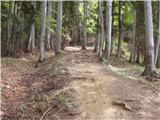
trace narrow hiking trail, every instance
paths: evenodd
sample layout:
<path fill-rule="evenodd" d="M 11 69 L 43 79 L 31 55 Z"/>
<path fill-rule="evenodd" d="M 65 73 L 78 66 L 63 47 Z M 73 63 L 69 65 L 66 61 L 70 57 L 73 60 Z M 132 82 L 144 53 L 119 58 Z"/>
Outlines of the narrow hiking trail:
<path fill-rule="evenodd" d="M 44 116 L 42 120 L 111 120 L 160 120 L 160 93 L 148 86 L 140 83 L 139 80 L 128 79 L 127 76 L 118 75 L 116 72 L 112 72 L 112 69 L 101 62 L 96 54 L 92 52 L 92 48 L 87 47 L 87 50 L 83 50 L 79 47 L 66 47 L 66 50 L 61 54 L 56 57 L 53 57 L 52 50 L 47 56 L 47 62 L 41 65 L 37 68 L 34 69 L 35 63 L 28 59 L 24 58 L 18 58 L 19 62 L 7 62 L 8 58 L 5 59 L 6 63 L 2 67 L 2 83 L 11 87 L 6 87 L 2 89 L 2 112 L 4 112 L 4 116 L 3 120 L 38 120 L 42 117 L 46 110 L 49 110 Z M 69 104 L 70 101 L 75 104 L 74 109 L 70 111 L 67 109 L 61 109 L 64 105 Z M 57 98 L 61 100 L 61 102 L 56 101 Z M 55 95 L 60 93 L 56 98 L 55 100 Z M 15 58 L 14 61 L 17 61 Z"/>
<path fill-rule="evenodd" d="M 72 89 L 76 90 L 74 96 L 76 102 L 79 104 L 79 109 L 78 107 L 80 113 L 77 117 L 78 120 L 134 120 L 160 120 L 160 94 L 155 94 L 153 90 L 145 87 L 134 80 L 127 79 L 112 72 L 103 64 L 99 61 L 98 57 L 91 51 L 79 51 L 73 52 L 74 50 L 73 48 L 71 49 L 72 53 L 71 57 L 72 59 L 71 64 L 68 68 L 70 73 L 75 80 L 70 84 Z"/>

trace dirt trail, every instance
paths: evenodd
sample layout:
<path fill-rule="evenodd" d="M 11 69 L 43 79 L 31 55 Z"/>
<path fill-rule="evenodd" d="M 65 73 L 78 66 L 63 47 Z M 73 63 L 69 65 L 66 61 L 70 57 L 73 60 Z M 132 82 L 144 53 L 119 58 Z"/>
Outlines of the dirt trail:
<path fill-rule="evenodd" d="M 79 105 L 78 110 L 80 114 L 75 117 L 79 120 L 132 120 L 160 120 L 160 94 L 155 94 L 153 90 L 143 86 L 134 80 L 127 79 L 112 72 L 107 68 L 100 62 L 95 54 L 90 51 L 74 51 L 79 49 L 67 48 L 68 51 L 72 51 L 71 57 L 72 59 L 70 66 L 68 66 L 69 72 L 75 80 L 70 84 L 71 88 L 75 90 L 74 96 L 75 100 Z"/>
<path fill-rule="evenodd" d="M 2 74 L 2 84 L 6 85 L 2 87 L 2 104 L 3 120 L 39 120 L 45 111 L 52 106 L 50 110 L 46 114 L 43 120 L 55 120 L 59 119 L 58 116 L 62 120 L 160 120 L 160 93 L 155 91 L 147 85 L 140 84 L 139 80 L 134 80 L 123 77 L 112 71 L 112 67 L 107 67 L 101 62 L 96 54 L 92 52 L 93 50 L 87 47 L 87 50 L 83 50 L 79 47 L 67 47 L 65 52 L 55 57 L 52 52 L 53 51 L 47 53 L 47 62 L 41 65 L 37 68 L 35 68 L 35 61 L 29 59 L 21 58 L 14 59 L 12 58 L 7 58 L 3 59 Z M 70 102 L 75 103 L 75 106 L 71 110 L 65 107 Z M 64 91 L 62 95 L 60 94 L 56 97 L 55 93 L 61 93 L 58 91 Z"/>

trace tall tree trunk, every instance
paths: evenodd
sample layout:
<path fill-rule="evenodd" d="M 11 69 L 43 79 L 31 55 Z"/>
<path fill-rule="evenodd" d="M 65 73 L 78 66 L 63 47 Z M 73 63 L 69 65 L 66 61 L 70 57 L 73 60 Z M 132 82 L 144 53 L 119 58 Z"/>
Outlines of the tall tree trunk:
<path fill-rule="evenodd" d="M 160 67 L 160 55 L 159 53 L 158 56 L 156 65 L 159 69 Z M 160 49 L 159 52 L 160 53 Z"/>
<path fill-rule="evenodd" d="M 152 75 L 152 74 L 154 70 L 154 64 L 155 66 L 154 61 L 154 47 L 153 32 L 153 26 L 152 15 L 152 11 L 151 0 L 147 1 L 144 2 L 145 12 L 145 21 L 146 29 L 145 27 L 146 31 L 146 56 L 147 60 L 145 65 L 145 69 L 143 73 L 143 75 Z"/>
<path fill-rule="evenodd" d="M 47 18 L 49 19 L 47 27 L 47 49 L 51 49 L 51 31 L 50 33 L 51 24 L 50 26 L 51 22 L 50 23 L 51 19 L 52 7 L 52 1 L 48 1 L 48 7 Z"/>
<path fill-rule="evenodd" d="M 141 46 L 137 45 L 137 56 L 136 63 L 139 64 L 140 64 L 140 47 Z"/>
<path fill-rule="evenodd" d="M 101 58 L 102 56 L 102 52 L 103 48 L 104 44 L 103 46 L 104 40 L 104 22 L 102 8 L 102 2 L 104 1 L 99 1 L 98 3 L 99 7 L 100 21 L 100 34 L 101 32 L 100 36 L 99 49 L 98 54 Z"/>
<path fill-rule="evenodd" d="M 10 51 L 9 53 L 10 49 L 10 41 L 11 37 L 12 25 L 12 1 L 9 1 L 9 6 L 8 15 L 8 19 L 7 32 L 8 32 L 7 35 L 7 53 L 9 56 Z"/>
<path fill-rule="evenodd" d="M 51 35 L 50 39 L 51 37 L 50 41 L 50 45 L 51 49 L 55 48 L 53 47 L 54 43 L 54 35 L 55 29 L 52 33 L 51 31 Z M 53 16 L 53 19 L 56 19 L 56 12 L 55 14 L 56 8 L 56 2 L 54 2 L 56 1 L 52 2 L 52 7 L 53 13 L 52 11 Z"/>
<path fill-rule="evenodd" d="M 97 52 L 98 53 L 99 50 L 99 42 L 100 42 L 100 10 L 99 10 L 99 5 L 98 5 L 98 12 L 97 12 L 97 15 L 98 17 L 97 17 L 97 31 L 96 31 L 96 41 L 95 41 L 94 51 L 93 52 Z M 99 4 L 99 3 L 98 3 Z"/>
<path fill-rule="evenodd" d="M 114 10 L 115 6 L 114 2 L 115 4 L 114 0 L 112 3 L 112 32 L 111 45 L 111 53 L 112 55 L 113 46 L 114 34 Z"/>
<path fill-rule="evenodd" d="M 111 38 L 112 24 L 112 1 L 110 0 L 111 1 L 106 1 L 106 8 L 107 6 L 106 11 L 106 36 L 105 47 L 105 51 L 104 56 L 105 60 L 107 60 L 108 61 L 110 57 L 111 49 Z"/>
<path fill-rule="evenodd" d="M 14 2 L 13 17 L 12 15 L 13 19 L 13 23 L 12 30 L 12 34 L 10 40 L 11 38 L 11 42 L 9 43 L 11 43 L 10 47 L 11 45 L 10 50 L 10 54 L 8 55 L 14 55 L 15 54 L 15 50 L 16 36 L 16 2 Z"/>
<path fill-rule="evenodd" d="M 35 50 L 35 23 L 33 23 L 32 28 L 32 47 L 31 51 L 34 52 Z"/>
<path fill-rule="evenodd" d="M 25 20 L 24 16 L 24 14 L 22 19 L 21 26 L 21 34 L 20 47 L 21 51 L 23 51 L 23 34 L 24 30 L 23 32 L 24 28 L 24 18 Z"/>
<path fill-rule="evenodd" d="M 136 23 L 136 33 L 134 34 L 136 34 L 135 38 L 136 37 L 135 45 L 135 49 L 136 63 L 139 64 L 140 64 L 140 40 L 141 42 L 140 35 L 140 24 L 141 24 L 139 20 L 140 20 L 139 11 L 140 13 L 139 9 L 137 9 L 137 13 L 136 20 L 137 18 Z M 142 35 L 141 34 L 141 36 L 142 36 Z M 137 55 L 137 56 L 136 57 L 136 55 Z"/>
<path fill-rule="evenodd" d="M 32 23 L 30 31 L 30 33 L 28 45 L 27 51 L 30 52 L 31 50 L 32 37 L 32 27 L 33 23 Z"/>
<path fill-rule="evenodd" d="M 32 23 L 31 28 L 29 40 L 28 49 L 29 52 L 34 52 L 35 50 L 35 23 Z"/>
<path fill-rule="evenodd" d="M 160 1 L 158 1 L 159 5 L 159 11 L 158 16 L 159 18 L 158 25 L 159 23 L 158 28 L 158 38 L 157 36 L 158 39 L 157 40 L 155 52 L 155 57 L 154 61 L 155 65 L 156 66 L 158 55 L 160 43 Z"/>
<path fill-rule="evenodd" d="M 98 30 L 97 29 L 96 38 L 95 44 L 93 52 L 97 52 L 99 48 L 98 49 L 99 45 L 98 47 L 100 34 Z"/>
<path fill-rule="evenodd" d="M 36 7 L 36 1 L 32 1 L 33 9 L 34 7 L 33 13 L 32 20 L 33 18 L 30 31 L 29 41 L 28 44 L 28 49 L 27 47 L 28 52 L 34 52 L 35 50 L 35 13 L 36 9 L 35 11 Z"/>
<path fill-rule="evenodd" d="M 32 52 L 36 51 L 35 50 L 35 20 L 36 6 L 36 1 L 34 1 L 32 2 L 34 9 L 34 14 L 33 15 L 34 19 L 33 17 L 34 20 L 32 26 Z"/>
<path fill-rule="evenodd" d="M 40 43 L 40 53 L 39 62 L 44 62 L 44 56 L 45 52 L 44 54 L 45 50 L 44 48 L 45 38 L 46 24 L 46 15 L 47 5 L 47 1 L 43 1 L 42 4 L 42 16 L 41 20 L 42 18 L 41 30 Z"/>
<path fill-rule="evenodd" d="M 57 21 L 56 25 L 57 23 L 56 28 L 56 34 L 55 47 L 55 55 L 58 55 L 60 52 L 61 46 L 62 32 L 62 1 L 58 1 L 57 12 Z"/>
<path fill-rule="evenodd" d="M 135 55 L 136 41 L 136 12 L 137 14 L 136 9 L 135 7 L 134 12 L 134 17 L 133 30 L 132 43 L 131 53 L 130 56 L 130 61 L 131 63 L 135 63 Z"/>
<path fill-rule="evenodd" d="M 81 22 L 80 20 L 78 27 L 78 38 L 77 43 L 79 44 L 81 41 Z"/>
<path fill-rule="evenodd" d="M 115 56 L 120 57 L 121 52 L 121 48 L 122 36 L 122 15 L 121 11 L 122 5 L 122 1 L 119 1 L 119 16 L 118 14 L 119 20 L 119 30 L 118 43 L 117 55 Z"/>
<path fill-rule="evenodd" d="M 83 38 L 84 36 L 82 43 L 82 49 L 86 49 L 87 37 L 87 1 L 84 1 L 84 20 L 83 33 Z"/>

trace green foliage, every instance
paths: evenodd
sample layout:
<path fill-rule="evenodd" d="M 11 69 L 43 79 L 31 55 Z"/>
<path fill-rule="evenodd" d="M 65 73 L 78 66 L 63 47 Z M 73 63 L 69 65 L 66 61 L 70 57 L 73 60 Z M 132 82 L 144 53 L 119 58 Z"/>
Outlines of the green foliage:
<path fill-rule="evenodd" d="M 133 19 L 133 6 L 132 2 L 128 1 L 129 2 L 125 2 L 121 1 L 122 3 L 122 11 L 121 9 L 122 17 L 122 21 L 123 25 L 122 23 L 123 29 L 123 30 L 127 31 L 127 30 L 131 29 L 130 30 L 132 29 Z M 118 3 L 119 1 L 114 1 L 114 17 L 113 15 L 114 19 L 114 29 L 117 30 L 118 30 L 119 21 L 118 18 L 118 12 L 119 14 L 118 7 L 119 7 Z"/>
<path fill-rule="evenodd" d="M 78 10 L 79 2 L 77 1 L 64 1 L 63 4 L 63 12 L 64 10 L 63 15 L 63 25 L 65 29 L 66 33 L 68 31 L 69 33 L 71 29 L 76 30 L 74 29 L 78 29 L 78 26 L 80 22 L 80 16 L 79 18 L 80 14 Z"/>
<path fill-rule="evenodd" d="M 121 45 L 121 49 L 122 57 L 128 59 L 130 56 L 130 51 L 128 43 L 124 42 L 124 40 L 122 40 Z M 117 37 L 113 42 L 113 54 L 116 54 L 117 53 L 118 39 Z"/>
<path fill-rule="evenodd" d="M 124 22 L 125 23 L 129 25 L 131 25 L 133 22 L 133 7 L 131 3 L 129 2 L 125 4 L 122 10 L 123 10 L 122 13 L 124 17 L 123 16 Z"/>
<path fill-rule="evenodd" d="M 97 21 L 96 23 L 97 19 L 97 11 L 98 5 L 96 1 L 89 1 L 88 4 L 88 10 L 87 25 L 87 32 L 92 35 L 95 35 L 96 33 L 97 25 Z"/>

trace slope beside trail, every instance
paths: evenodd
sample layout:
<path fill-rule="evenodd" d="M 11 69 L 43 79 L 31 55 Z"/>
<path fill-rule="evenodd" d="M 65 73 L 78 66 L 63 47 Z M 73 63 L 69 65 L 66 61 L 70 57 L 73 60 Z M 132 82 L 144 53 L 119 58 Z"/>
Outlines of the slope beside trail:
<path fill-rule="evenodd" d="M 68 51 L 72 51 L 71 58 L 71 63 L 68 68 L 70 73 L 75 80 L 70 83 L 71 88 L 75 91 L 74 96 L 76 103 L 79 105 L 78 109 L 79 113 L 76 117 L 77 120 L 133 120 L 160 120 L 160 94 L 155 93 L 152 89 L 145 87 L 135 80 L 128 79 L 124 77 L 120 76 L 113 72 L 103 64 L 99 60 L 97 56 L 90 50 L 86 51 L 80 50 L 77 48 L 68 48 Z"/>
<path fill-rule="evenodd" d="M 81 50 L 81 47 L 66 47 L 66 50 L 57 56 L 53 56 L 53 51 L 46 52 L 46 62 L 38 65 L 38 68 L 34 68 L 38 58 L 33 56 L 33 58 L 28 56 L 23 56 L 19 58 L 2 58 L 2 79 L 1 83 L 2 91 L 1 111 L 2 116 L 2 120 L 160 120 L 160 92 L 147 85 L 140 82 L 142 80 L 135 80 L 127 78 L 127 76 L 123 76 L 112 70 L 113 67 L 107 66 L 99 60 L 98 56 L 94 53 L 92 49 L 88 47 L 87 50 Z"/>

